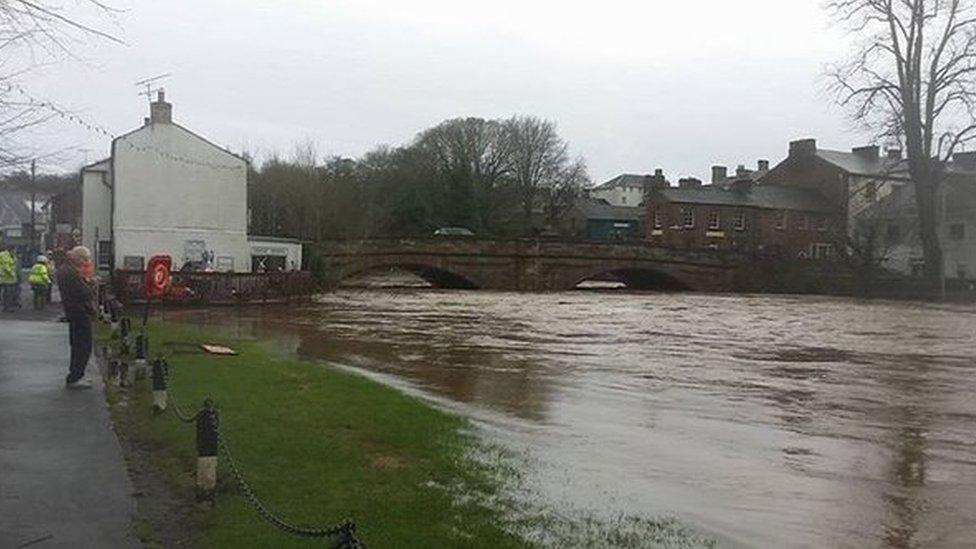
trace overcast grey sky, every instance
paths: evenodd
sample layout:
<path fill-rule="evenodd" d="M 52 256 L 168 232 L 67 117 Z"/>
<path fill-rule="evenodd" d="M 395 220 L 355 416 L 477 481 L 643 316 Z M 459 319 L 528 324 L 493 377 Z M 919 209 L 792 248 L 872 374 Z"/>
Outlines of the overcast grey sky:
<path fill-rule="evenodd" d="M 298 141 L 313 140 L 321 154 L 356 156 L 379 144 L 405 144 L 419 131 L 447 118 L 461 116 L 500 117 L 528 113 L 554 120 L 574 152 L 586 158 L 593 179 L 599 183 L 621 172 L 649 172 L 660 166 L 674 180 L 687 174 L 707 178 L 712 163 L 754 165 L 757 159 L 781 160 L 791 138 L 816 137 L 827 146 L 847 148 L 865 139 L 851 133 L 843 115 L 824 91 L 824 65 L 844 55 L 843 36 L 830 28 L 820 0 L 758 0 L 675 2 L 606 0 L 582 2 L 547 0 L 495 0 L 491 2 L 343 0 L 192 0 L 126 1 L 115 30 L 128 44 L 95 43 L 80 51 L 86 62 L 67 60 L 35 74 L 29 82 L 35 95 L 57 101 L 118 134 L 138 126 L 148 110 L 133 82 L 160 73 L 174 73 L 164 84 L 178 122 L 236 151 L 289 153 Z M 47 147 L 75 145 L 89 149 L 89 161 L 108 155 L 108 140 L 65 123 L 48 129 L 39 139 Z M 60 163 L 66 169 L 82 164 L 83 153 L 75 153 Z"/>

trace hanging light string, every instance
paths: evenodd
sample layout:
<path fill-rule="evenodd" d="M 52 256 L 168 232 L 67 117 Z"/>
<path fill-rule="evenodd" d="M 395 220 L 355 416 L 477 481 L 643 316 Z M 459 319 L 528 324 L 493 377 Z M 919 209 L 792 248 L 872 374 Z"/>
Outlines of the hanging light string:
<path fill-rule="evenodd" d="M 61 118 L 85 128 L 90 132 L 115 140 L 119 137 L 97 124 L 85 120 L 78 116 L 59 107 L 51 102 L 38 100 L 31 95 L 19 84 L 7 82 L 1 82 L 0 86 L 8 92 L 15 92 L 25 98 L 29 106 L 45 109 L 52 112 Z M 246 171 L 246 166 L 215 163 L 189 158 L 161 150 L 153 146 L 137 145 L 123 139 L 119 141 L 133 150 L 145 153 L 151 153 L 163 159 L 184 164 L 209 168 L 235 171 L 242 170 Z"/>

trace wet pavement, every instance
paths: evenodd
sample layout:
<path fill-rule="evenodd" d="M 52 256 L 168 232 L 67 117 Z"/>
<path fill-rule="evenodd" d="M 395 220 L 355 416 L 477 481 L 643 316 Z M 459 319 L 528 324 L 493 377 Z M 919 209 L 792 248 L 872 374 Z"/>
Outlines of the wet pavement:
<path fill-rule="evenodd" d="M 139 546 L 129 533 L 135 505 L 120 447 L 111 426 L 101 380 L 92 363 L 88 372 L 96 387 L 86 390 L 67 390 L 63 384 L 67 369 L 67 324 L 55 323 L 59 307 L 54 305 L 45 313 L 25 311 L 0 316 L 0 547 L 75 548 L 110 548 Z M 40 320 L 14 320 L 26 317 Z"/>
<path fill-rule="evenodd" d="M 342 290 L 305 307 L 166 313 L 171 318 L 225 325 L 241 335 L 268 338 L 295 355 L 350 365 L 430 396 L 473 418 L 488 436 L 503 443 L 524 461 L 526 487 L 549 505 L 610 515 L 674 516 L 720 541 L 720 546 L 773 547 L 973 547 L 976 530 L 976 308 L 814 297 L 586 292 L 541 295 L 421 290 L 373 291 Z"/>

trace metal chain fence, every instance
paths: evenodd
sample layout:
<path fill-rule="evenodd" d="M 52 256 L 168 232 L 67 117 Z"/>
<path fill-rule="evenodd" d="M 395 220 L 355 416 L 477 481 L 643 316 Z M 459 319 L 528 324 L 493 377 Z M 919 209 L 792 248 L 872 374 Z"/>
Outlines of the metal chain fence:
<path fill-rule="evenodd" d="M 162 375 L 167 393 L 167 398 L 170 404 L 166 409 L 172 409 L 176 418 L 183 424 L 192 424 L 209 419 L 213 430 L 216 434 L 219 452 L 226 462 L 241 495 L 260 517 L 280 531 L 292 535 L 309 538 L 333 538 L 333 547 L 337 549 L 365 549 L 366 545 L 356 536 L 356 526 L 351 520 L 345 520 L 331 527 L 309 527 L 292 524 L 270 509 L 257 495 L 246 479 L 229 448 L 226 437 L 220 428 L 220 423 L 217 410 L 212 407 L 213 401 L 209 396 L 205 401 L 204 406 L 194 414 L 187 413 L 180 405 L 171 383 L 171 374 L 168 361 L 160 356 Z"/>

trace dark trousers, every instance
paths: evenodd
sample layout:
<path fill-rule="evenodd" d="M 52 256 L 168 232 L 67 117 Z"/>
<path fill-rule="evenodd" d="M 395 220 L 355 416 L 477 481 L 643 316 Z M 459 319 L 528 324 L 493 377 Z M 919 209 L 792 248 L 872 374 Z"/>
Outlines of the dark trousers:
<path fill-rule="evenodd" d="M 20 289 L 19 284 L 5 284 L 0 286 L 0 292 L 2 292 L 2 305 L 4 311 L 11 311 L 19 308 L 19 297 Z"/>
<path fill-rule="evenodd" d="M 85 370 L 92 352 L 92 329 L 91 318 L 86 314 L 77 315 L 68 315 L 69 331 L 70 357 L 69 373 L 65 380 L 69 383 L 79 380 L 84 376 Z"/>

